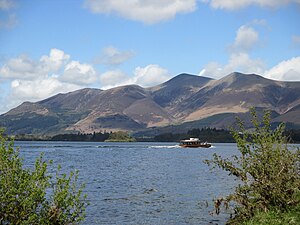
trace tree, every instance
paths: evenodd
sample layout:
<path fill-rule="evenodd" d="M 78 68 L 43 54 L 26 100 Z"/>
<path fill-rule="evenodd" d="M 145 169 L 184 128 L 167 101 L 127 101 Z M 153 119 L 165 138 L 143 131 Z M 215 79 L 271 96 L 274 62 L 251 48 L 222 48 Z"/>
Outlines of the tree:
<path fill-rule="evenodd" d="M 215 202 L 216 212 L 218 213 L 222 202 L 226 207 L 230 201 L 235 202 L 234 210 L 235 214 L 233 218 L 227 222 L 230 224 L 240 224 L 254 216 L 256 214 L 262 212 L 266 212 L 270 210 L 285 211 L 297 206 L 300 202 L 300 153 L 299 149 L 291 149 L 287 144 L 286 138 L 283 134 L 284 130 L 284 125 L 280 124 L 275 130 L 271 130 L 270 119 L 270 112 L 264 113 L 263 121 L 259 123 L 255 110 L 251 108 L 252 120 L 255 129 L 251 131 L 246 130 L 242 121 L 238 120 L 238 125 L 239 129 L 231 131 L 236 142 L 240 155 L 235 155 L 230 159 L 225 159 L 215 153 L 213 160 L 206 160 L 207 164 L 217 167 L 229 172 L 229 174 L 238 178 L 242 182 L 236 188 L 234 193 L 224 198 L 217 199 Z"/>
<path fill-rule="evenodd" d="M 122 131 L 116 131 L 118 132 L 114 132 L 109 134 L 109 138 L 106 140 L 104 141 L 113 142 L 133 142 L 137 141 L 126 132 Z"/>
<path fill-rule="evenodd" d="M 0 131 L 0 140 L 1 144 L 0 149 L 0 224 L 13 224 L 17 225 L 38 224 L 47 225 L 74 224 L 78 224 L 84 219 L 85 213 L 85 209 L 87 205 L 86 198 L 82 193 L 84 186 L 78 184 L 78 172 L 73 172 L 68 175 L 62 174 L 59 167 L 54 178 L 49 175 L 47 169 L 48 165 L 43 159 L 43 154 L 38 158 L 33 169 L 23 168 L 23 159 L 19 157 L 19 150 L 14 148 L 13 140 L 9 142 L 3 136 L 3 131 Z"/>

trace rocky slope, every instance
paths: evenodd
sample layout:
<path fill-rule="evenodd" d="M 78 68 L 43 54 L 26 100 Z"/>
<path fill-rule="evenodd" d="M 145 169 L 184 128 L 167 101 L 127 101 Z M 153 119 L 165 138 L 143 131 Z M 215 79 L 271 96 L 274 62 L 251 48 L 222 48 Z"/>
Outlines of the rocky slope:
<path fill-rule="evenodd" d="M 35 103 L 25 102 L 19 106 L 0 116 L 0 126 L 6 127 L 7 134 L 52 134 L 70 132 L 83 132 L 124 130 L 133 131 L 138 131 L 153 127 L 164 127 L 169 125 L 192 124 L 200 127 L 201 121 L 205 121 L 206 126 L 219 127 L 224 128 L 233 122 L 236 115 L 248 115 L 249 107 L 253 106 L 262 109 L 268 109 L 273 111 L 273 122 L 279 122 L 283 121 L 294 127 L 300 127 L 300 82 L 286 82 L 270 80 L 254 74 L 233 73 L 218 80 L 187 74 L 181 74 L 162 84 L 151 88 L 143 88 L 137 85 L 127 85 L 106 90 L 92 89 L 88 88 L 64 94 L 59 94 L 44 100 Z"/>

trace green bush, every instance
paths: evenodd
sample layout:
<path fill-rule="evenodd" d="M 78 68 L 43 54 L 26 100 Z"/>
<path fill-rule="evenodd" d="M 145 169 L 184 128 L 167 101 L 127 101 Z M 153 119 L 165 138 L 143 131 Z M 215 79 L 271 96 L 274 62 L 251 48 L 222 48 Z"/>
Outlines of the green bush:
<path fill-rule="evenodd" d="M 47 164 L 43 159 L 42 155 L 36 160 L 34 168 L 31 170 L 23 167 L 23 162 L 19 155 L 19 151 L 14 148 L 12 141 L 8 142 L 3 136 L 3 131 L 0 131 L 0 140 L 1 144 L 0 149 L 0 224 L 12 224 L 16 225 L 39 224 L 43 225 L 78 224 L 84 219 L 86 204 L 86 196 L 82 195 L 83 185 L 78 186 L 78 172 L 68 174 L 61 174 L 59 167 L 54 178 L 47 173 Z"/>
<path fill-rule="evenodd" d="M 214 167 L 218 167 L 229 172 L 229 174 L 238 178 L 241 182 L 236 188 L 234 193 L 224 198 L 217 199 L 215 203 L 217 213 L 223 203 L 226 207 L 230 201 L 234 201 L 234 217 L 227 222 L 230 224 L 240 224 L 249 219 L 262 212 L 268 212 L 272 210 L 279 212 L 286 212 L 298 206 L 300 201 L 299 195 L 300 191 L 300 153 L 299 149 L 290 149 L 286 139 L 283 135 L 285 125 L 281 124 L 274 130 L 270 129 L 270 113 L 266 112 L 262 122 L 258 121 L 256 113 L 252 108 L 252 122 L 255 128 L 250 131 L 246 130 L 242 121 L 238 120 L 239 129 L 232 131 L 233 136 L 237 143 L 240 154 L 236 155 L 229 159 L 225 159 L 215 153 L 213 160 L 207 160 L 206 163 Z"/>
<path fill-rule="evenodd" d="M 299 225 L 300 223 L 300 207 L 295 207 L 295 208 L 285 212 L 273 210 L 256 214 L 255 216 L 248 221 L 245 222 L 241 225 L 281 225 L 285 224 L 294 225 Z"/>
<path fill-rule="evenodd" d="M 118 132 L 114 132 L 109 134 L 109 138 L 104 141 L 111 142 L 135 142 L 136 140 L 130 136 L 127 132 L 121 131 L 116 131 Z"/>

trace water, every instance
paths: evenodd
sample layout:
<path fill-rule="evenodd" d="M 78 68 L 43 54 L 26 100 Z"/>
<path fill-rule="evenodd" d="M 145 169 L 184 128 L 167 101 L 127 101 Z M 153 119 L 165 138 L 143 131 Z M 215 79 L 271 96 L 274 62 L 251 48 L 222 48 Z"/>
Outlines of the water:
<path fill-rule="evenodd" d="M 75 169 L 79 170 L 80 182 L 86 183 L 85 191 L 88 195 L 89 205 L 87 209 L 87 216 L 84 224 L 192 224 L 224 224 L 229 217 L 228 212 L 218 215 L 212 214 L 213 210 L 212 198 L 223 196 L 233 191 L 236 182 L 223 171 L 219 170 L 212 172 L 203 160 L 212 158 L 214 152 L 227 158 L 237 153 L 236 144 L 216 144 L 210 149 L 182 149 L 175 143 L 113 143 L 59 142 L 16 142 L 15 145 L 20 147 L 20 153 L 24 160 L 24 164 L 29 167 L 33 166 L 35 160 L 43 151 L 45 160 L 52 159 L 54 163 L 53 168 L 60 164 L 64 173 Z"/>

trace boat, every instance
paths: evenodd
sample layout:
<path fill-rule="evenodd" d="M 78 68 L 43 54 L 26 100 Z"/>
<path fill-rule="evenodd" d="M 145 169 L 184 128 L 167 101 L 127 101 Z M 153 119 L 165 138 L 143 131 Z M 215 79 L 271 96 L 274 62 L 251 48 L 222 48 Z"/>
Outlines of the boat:
<path fill-rule="evenodd" d="M 187 140 L 180 140 L 180 142 L 179 146 L 186 148 L 186 147 L 191 148 L 199 148 L 197 147 L 207 148 L 211 147 L 211 144 L 206 142 L 202 142 L 198 139 L 200 138 L 191 138 Z"/>

